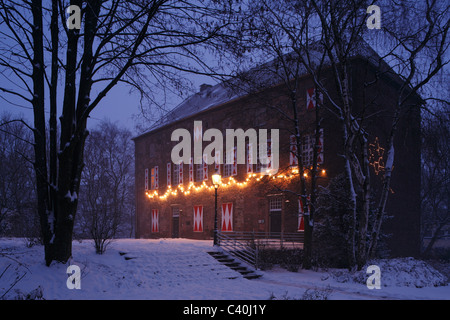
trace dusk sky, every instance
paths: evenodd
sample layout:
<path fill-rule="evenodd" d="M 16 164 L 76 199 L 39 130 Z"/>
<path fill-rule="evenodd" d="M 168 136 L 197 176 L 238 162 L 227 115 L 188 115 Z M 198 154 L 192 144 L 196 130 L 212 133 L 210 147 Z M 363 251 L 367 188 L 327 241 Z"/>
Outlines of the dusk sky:
<path fill-rule="evenodd" d="M 136 129 L 136 124 L 139 122 L 143 128 L 150 128 L 152 124 L 143 118 L 140 107 L 140 95 L 135 91 L 130 91 L 130 86 L 119 83 L 106 95 L 95 109 L 91 113 L 88 122 L 88 129 L 93 129 L 101 120 L 108 120 L 119 125 L 127 128 L 132 131 L 134 135 L 141 134 Z M 162 103 L 166 100 L 165 110 L 171 110 L 189 96 L 199 91 L 200 84 L 206 83 L 214 85 L 218 80 L 205 76 L 188 74 L 184 77 L 193 83 L 191 90 L 185 90 L 182 97 L 174 93 L 167 93 L 165 98 L 161 92 L 158 97 L 158 103 Z M 31 104 L 20 99 L 0 92 L 0 115 L 6 112 L 13 115 L 22 116 L 29 124 L 33 124 L 33 113 Z M 62 112 L 62 96 L 64 92 L 64 88 L 60 87 L 58 92 L 59 96 L 57 116 L 59 118 Z M 10 82 L 7 82 L 4 78 L 0 78 L 0 85 L 11 89 L 15 87 Z M 49 112 L 48 99 L 48 88 L 46 88 L 46 121 L 48 121 Z M 94 88 L 91 94 L 91 100 L 95 99 L 98 93 Z M 158 120 L 158 115 L 154 114 L 151 119 L 153 121 Z M 150 104 L 145 102 L 146 105 Z"/>
<path fill-rule="evenodd" d="M 122 84 L 118 84 L 113 88 L 93 111 L 88 122 L 88 128 L 93 129 L 101 120 L 107 120 L 114 122 L 131 130 L 135 134 L 139 133 L 135 131 L 136 117 L 141 115 L 140 106 L 140 98 L 138 92 L 130 92 L 129 87 Z M 6 97 L 16 105 L 9 103 L 2 98 L 6 95 L 1 94 L 0 109 L 0 113 L 7 112 L 13 115 L 22 116 L 32 125 L 33 119 L 33 114 L 31 105 L 19 100 L 14 100 L 9 97 Z M 184 100 L 175 94 L 169 94 L 166 98 L 168 101 L 166 108 L 171 109 Z M 215 80 L 202 77 L 202 79 L 193 79 L 195 87 L 191 90 L 198 90 L 199 85 L 206 82 L 214 85 Z M 58 118 L 61 114 L 62 104 L 62 97 L 61 101 L 58 105 Z M 48 118 L 48 106 L 46 106 L 46 115 Z M 60 88 L 60 95 L 64 94 L 62 88 Z M 91 99 L 95 98 L 95 93 L 92 93 Z M 164 101 L 164 97 L 161 95 L 161 101 Z M 9 83 L 5 86 L 12 87 Z M 152 126 L 148 122 L 146 126 Z M 153 120 L 157 120 L 156 115 Z"/>

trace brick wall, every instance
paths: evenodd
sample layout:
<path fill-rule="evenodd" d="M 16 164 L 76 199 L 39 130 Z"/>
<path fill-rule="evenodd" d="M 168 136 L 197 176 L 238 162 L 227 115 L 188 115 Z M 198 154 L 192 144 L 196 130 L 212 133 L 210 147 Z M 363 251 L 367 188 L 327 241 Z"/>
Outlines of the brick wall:
<path fill-rule="evenodd" d="M 145 193 L 144 171 L 151 168 L 158 165 L 159 180 L 158 193 L 163 195 L 167 189 L 166 176 L 167 163 L 171 161 L 170 155 L 172 148 L 179 142 L 172 142 L 170 138 L 173 131 L 178 128 L 188 129 L 193 136 L 194 120 L 202 120 L 203 132 L 211 127 L 221 130 L 242 128 L 267 129 L 280 128 L 280 174 L 289 174 L 289 170 L 285 171 L 289 164 L 289 137 L 293 132 L 293 123 L 286 119 L 276 108 L 282 108 L 283 113 L 290 114 L 289 103 L 281 87 L 274 87 L 264 91 L 249 95 L 207 110 L 185 119 L 178 121 L 135 138 L 136 172 L 136 238 L 149 238 L 172 237 L 177 228 L 179 237 L 198 239 L 212 239 L 214 227 L 214 190 L 191 191 L 189 195 L 170 195 L 165 200 L 149 199 Z M 419 250 L 420 192 L 420 116 L 417 109 L 413 109 L 401 124 L 396 142 L 396 159 L 392 185 L 393 193 L 389 197 L 388 212 L 396 217 L 385 223 L 385 230 L 393 234 L 391 244 L 392 252 L 397 255 L 415 255 Z M 272 198 L 279 198 L 281 203 L 280 228 L 286 232 L 296 232 L 298 206 L 296 196 L 290 193 L 282 192 L 276 188 L 298 191 L 298 177 L 286 179 L 278 178 L 273 181 L 266 177 L 260 181 L 252 180 L 245 186 L 220 187 L 218 191 L 218 224 L 220 229 L 223 203 L 232 203 L 233 209 L 232 224 L 235 231 L 268 231 L 273 228 L 269 205 Z M 363 110 L 365 115 L 370 115 L 365 122 L 369 132 L 373 133 L 369 140 L 374 140 L 377 136 L 382 146 L 386 143 L 392 112 L 392 99 L 396 94 L 397 84 L 388 78 L 383 78 L 363 94 L 364 81 L 373 79 L 375 69 L 368 68 L 364 60 L 355 60 L 352 76 L 352 82 L 355 106 L 369 105 L 368 110 Z M 339 122 L 334 115 L 324 108 L 321 114 L 324 133 L 324 164 L 320 167 L 326 170 L 326 174 L 319 174 L 318 183 L 327 186 L 328 180 L 343 171 L 342 148 L 342 136 Z M 297 102 L 302 133 L 314 133 L 316 110 L 306 110 L 306 90 L 313 86 L 311 79 L 305 76 L 299 84 Z M 202 232 L 193 231 L 197 222 L 194 212 L 195 206 L 203 206 Z M 246 165 L 238 165 L 238 174 L 234 177 L 237 182 L 246 182 Z M 152 209 L 158 209 L 158 232 L 152 232 Z M 183 164 L 183 181 L 186 189 L 189 179 L 189 164 Z M 208 180 L 204 182 L 211 187 L 211 176 L 215 170 L 214 165 L 208 165 Z M 373 187 L 376 191 L 381 185 L 380 176 L 374 175 Z M 334 85 L 331 81 L 328 86 L 332 96 Z M 173 218 L 174 212 L 179 214 L 178 218 Z M 204 147 L 210 142 L 202 142 Z M 198 187 L 202 182 L 194 182 Z M 222 176 L 224 168 L 222 164 L 221 169 Z M 172 180 L 174 167 L 172 163 Z"/>

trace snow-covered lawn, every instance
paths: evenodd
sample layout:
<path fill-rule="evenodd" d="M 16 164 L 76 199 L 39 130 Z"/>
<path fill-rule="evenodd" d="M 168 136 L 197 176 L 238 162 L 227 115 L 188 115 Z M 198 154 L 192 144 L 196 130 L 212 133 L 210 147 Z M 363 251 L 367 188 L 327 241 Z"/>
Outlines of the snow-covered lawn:
<path fill-rule="evenodd" d="M 66 264 L 55 263 L 47 268 L 44 263 L 42 246 L 37 245 L 28 249 L 23 240 L 1 238 L 0 243 L 0 297 L 4 295 L 3 299 L 25 298 L 30 293 L 45 299 L 141 299 L 236 300 L 294 299 L 317 298 L 340 299 L 450 299 L 450 286 L 433 286 L 447 281 L 443 276 L 425 263 L 411 259 L 398 259 L 389 264 L 385 261 L 378 261 L 381 271 L 381 289 L 368 289 L 365 282 L 368 276 L 364 270 L 358 274 L 350 274 L 345 270 L 311 271 L 301 270 L 295 273 L 279 268 L 259 272 L 263 274 L 261 278 L 253 280 L 244 279 L 240 274 L 221 264 L 206 252 L 212 250 L 212 241 L 201 241 L 182 239 L 141 240 L 131 239 L 114 240 L 104 255 L 96 255 L 91 241 L 73 242 L 73 259 Z M 81 289 L 68 289 L 67 284 L 68 274 L 66 273 L 68 265 L 78 265 L 81 270 Z M 21 278 L 8 293 L 4 293 Z"/>

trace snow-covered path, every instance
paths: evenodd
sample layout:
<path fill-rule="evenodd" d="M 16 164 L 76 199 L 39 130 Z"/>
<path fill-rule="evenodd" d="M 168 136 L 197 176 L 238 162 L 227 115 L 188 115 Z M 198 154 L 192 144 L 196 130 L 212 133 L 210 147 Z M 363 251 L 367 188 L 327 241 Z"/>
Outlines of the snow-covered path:
<path fill-rule="evenodd" d="M 342 283 L 337 281 L 327 272 L 303 271 L 292 273 L 280 268 L 275 268 L 269 271 L 262 271 L 263 275 L 260 279 L 250 280 L 245 279 L 238 273 L 221 264 L 206 252 L 212 250 L 212 241 L 200 241 L 184 239 L 170 239 L 148 240 L 123 239 L 113 242 L 104 255 L 96 255 L 91 241 L 73 242 L 73 259 L 66 264 L 53 264 L 49 267 L 44 266 L 42 245 L 26 248 L 22 239 L 0 239 L 0 274 L 6 269 L 0 280 L 0 297 L 18 277 L 24 277 L 4 297 L 11 300 L 19 294 L 26 294 L 41 286 L 44 299 L 144 299 L 173 300 L 177 299 L 198 300 L 266 300 L 270 298 L 283 299 L 301 299 L 306 291 L 326 294 L 329 299 L 450 299 L 450 286 L 425 288 L 395 287 L 383 287 L 379 290 L 369 290 L 364 284 L 352 282 Z M 81 289 L 68 289 L 66 284 L 68 276 L 66 270 L 69 264 L 78 265 L 81 270 Z"/>

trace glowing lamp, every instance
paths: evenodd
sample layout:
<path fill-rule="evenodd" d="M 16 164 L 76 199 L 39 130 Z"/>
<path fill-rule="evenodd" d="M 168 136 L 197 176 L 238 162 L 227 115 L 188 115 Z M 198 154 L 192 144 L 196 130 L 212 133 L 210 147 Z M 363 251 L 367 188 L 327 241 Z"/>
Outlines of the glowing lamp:
<path fill-rule="evenodd" d="M 217 188 L 220 186 L 221 182 L 221 175 L 217 173 L 216 173 L 212 175 L 212 183 L 216 189 Z"/>

